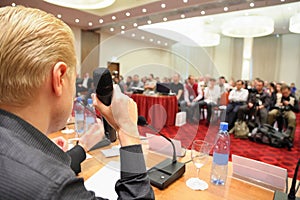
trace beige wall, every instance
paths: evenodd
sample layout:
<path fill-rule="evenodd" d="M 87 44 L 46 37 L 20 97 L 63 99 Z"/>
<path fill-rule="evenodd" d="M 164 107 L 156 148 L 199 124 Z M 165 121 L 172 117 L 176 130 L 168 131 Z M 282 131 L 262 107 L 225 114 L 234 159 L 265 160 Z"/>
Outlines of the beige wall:
<path fill-rule="evenodd" d="M 99 52 L 100 36 L 99 34 L 94 32 L 88 31 L 82 31 L 81 34 L 82 47 L 81 52 L 81 73 L 82 77 L 85 73 L 89 73 L 90 75 L 91 76 L 94 69 L 98 67 L 99 65 Z"/>
<path fill-rule="evenodd" d="M 210 74 L 217 78 L 218 76 L 223 75 L 228 79 L 233 78 L 236 80 L 241 78 L 242 55 L 243 47 L 243 39 L 238 39 L 225 37 L 221 37 L 221 42 L 219 46 L 207 48 L 193 47 L 186 47 L 179 44 L 176 44 L 171 47 L 160 47 L 150 43 L 117 36 L 112 36 L 105 33 L 101 33 L 100 54 L 99 66 L 106 66 L 108 61 L 116 61 L 120 63 L 121 74 L 125 76 L 129 75 L 138 74 L 141 76 L 149 75 L 151 73 L 162 78 L 166 76 L 170 76 L 175 72 L 179 72 L 185 78 L 190 74 L 197 76 Z M 253 46 L 253 60 L 252 64 L 253 68 L 252 78 L 258 77 L 267 80 L 283 81 L 287 83 L 295 82 L 297 87 L 300 88 L 300 81 L 299 77 L 300 73 L 300 35 L 296 34 L 285 34 L 278 38 L 273 35 L 254 39 Z"/>
<path fill-rule="evenodd" d="M 73 31 L 74 36 L 75 40 L 75 49 L 77 60 L 77 64 L 76 69 L 77 73 L 80 73 L 81 69 L 81 48 L 82 50 L 81 43 L 81 29 L 78 29 L 80 28 L 70 26 L 72 31 Z"/>
<path fill-rule="evenodd" d="M 278 71 L 279 71 L 278 76 L 274 78 L 281 81 L 285 81 L 287 83 L 295 82 L 298 89 L 300 89 L 300 35 L 298 34 L 286 34 L 288 35 L 283 35 L 281 38 L 281 52 L 280 61 L 278 61 L 280 65 Z"/>
<path fill-rule="evenodd" d="M 132 38 L 125 38 L 118 35 L 113 36 L 106 33 L 101 33 L 100 56 L 100 66 L 106 67 L 108 61 L 120 62 L 120 74 L 124 76 L 139 74 L 141 78 L 143 76 L 147 76 L 151 73 L 161 78 L 172 76 L 174 69 L 171 64 L 172 54 L 169 49 L 162 46 L 157 46 L 150 43 L 131 39 Z"/>

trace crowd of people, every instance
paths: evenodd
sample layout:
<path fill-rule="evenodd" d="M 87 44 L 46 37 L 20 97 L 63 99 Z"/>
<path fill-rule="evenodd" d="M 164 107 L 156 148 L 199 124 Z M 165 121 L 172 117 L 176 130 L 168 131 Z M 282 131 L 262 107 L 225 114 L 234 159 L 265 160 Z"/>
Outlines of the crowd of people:
<path fill-rule="evenodd" d="M 229 123 L 229 129 L 233 128 L 236 121 L 243 121 L 252 122 L 256 127 L 266 123 L 272 125 L 277 122 L 279 130 L 282 130 L 283 124 L 285 124 L 285 130 L 291 141 L 293 141 L 296 123 L 296 117 L 295 113 L 299 112 L 298 98 L 296 96 L 296 88 L 294 83 L 288 84 L 281 82 L 272 82 L 264 81 L 257 77 L 254 81 L 233 80 L 227 81 L 225 77 L 221 76 L 217 79 L 213 78 L 208 75 L 197 78 L 190 74 L 184 81 L 179 74 L 175 73 L 171 78 L 165 77 L 161 79 L 150 74 L 141 78 L 138 74 L 131 76 L 127 76 L 125 81 L 122 76 L 113 78 L 114 83 L 118 85 L 123 93 L 142 92 L 147 94 L 151 91 L 155 92 L 156 87 L 156 83 L 163 83 L 170 89 L 170 93 L 175 94 L 178 101 L 178 105 L 180 110 L 187 113 L 187 120 L 191 123 L 195 123 L 199 122 L 201 115 L 206 120 L 205 124 L 208 126 L 213 119 L 214 111 L 219 106 L 222 96 L 226 98 L 226 108 L 221 111 L 227 114 L 221 119 Z M 88 97 L 94 90 L 92 81 L 87 72 L 82 79 L 77 79 L 76 84 L 78 93 L 86 91 Z M 203 116 L 206 110 L 206 117 Z M 282 118 L 286 120 L 279 120 Z"/>
<path fill-rule="evenodd" d="M 219 107 L 222 96 L 226 98 L 226 108 L 222 111 L 227 114 L 223 118 L 229 125 L 229 129 L 233 128 L 236 121 L 243 121 L 252 122 L 256 127 L 267 123 L 273 126 L 276 120 L 279 130 L 283 130 L 283 125 L 285 125 L 284 131 L 292 143 L 294 138 L 296 123 L 296 117 L 295 113 L 299 112 L 299 103 L 296 93 L 297 90 L 294 83 L 288 84 L 281 82 L 270 82 L 257 78 L 253 81 L 233 80 L 227 81 L 224 76 L 220 76 L 217 80 L 207 75 L 203 77 L 196 78 L 190 74 L 186 80 L 182 80 L 179 74 L 175 73 L 172 78 L 163 78 L 161 82 L 167 84 L 171 92 L 176 94 L 180 110 L 187 113 L 187 120 L 191 123 L 198 123 L 204 110 L 207 112 L 205 125 L 209 125 L 213 119 L 214 110 Z M 148 78 L 144 77 L 140 79 L 138 75 L 128 76 L 123 84 L 124 91 L 131 92 L 138 88 L 147 90 L 150 82 L 153 90 L 155 87 L 155 82 L 160 82 L 159 78 L 154 78 L 152 73 Z"/>

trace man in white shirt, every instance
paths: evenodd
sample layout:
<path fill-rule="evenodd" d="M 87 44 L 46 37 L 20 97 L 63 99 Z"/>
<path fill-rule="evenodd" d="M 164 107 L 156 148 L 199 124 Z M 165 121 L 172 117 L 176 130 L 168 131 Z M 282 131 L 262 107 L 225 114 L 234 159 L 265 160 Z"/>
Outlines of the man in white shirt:
<path fill-rule="evenodd" d="M 234 88 L 229 94 L 229 98 L 228 96 L 229 102 L 228 106 L 227 104 L 226 113 L 226 120 L 224 121 L 228 122 L 229 128 L 230 130 L 234 125 L 235 120 L 236 122 L 237 114 L 238 110 L 241 105 L 245 105 L 248 97 L 248 90 L 247 90 L 243 88 L 244 82 L 241 80 L 237 80 L 236 83 L 236 88 Z"/>
<path fill-rule="evenodd" d="M 206 125 L 209 125 L 211 120 L 212 110 L 215 106 L 217 106 L 219 98 L 220 98 L 220 90 L 219 86 L 216 85 L 216 79 L 212 78 L 211 78 L 208 85 L 209 86 L 204 89 L 204 100 L 203 100 L 199 102 L 199 106 L 200 110 L 205 106 L 207 106 L 207 121 Z"/>
<path fill-rule="evenodd" d="M 90 89 L 93 81 L 89 76 L 89 73 L 86 73 L 84 76 L 84 77 L 83 81 L 82 86 L 87 89 Z"/>

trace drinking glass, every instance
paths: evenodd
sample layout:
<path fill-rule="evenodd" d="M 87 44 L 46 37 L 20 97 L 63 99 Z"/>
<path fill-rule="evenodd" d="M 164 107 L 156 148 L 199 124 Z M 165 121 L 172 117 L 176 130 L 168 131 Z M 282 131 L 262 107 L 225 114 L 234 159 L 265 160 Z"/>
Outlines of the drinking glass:
<path fill-rule="evenodd" d="M 209 157 L 209 154 L 211 146 L 208 142 L 201 140 L 194 140 L 192 145 L 191 154 L 191 158 L 195 166 L 197 171 L 197 175 L 196 178 L 191 178 L 187 181 L 187 185 L 191 188 L 195 190 L 202 190 L 207 189 L 208 186 L 206 182 L 200 179 L 199 178 L 200 168 L 204 166 L 207 162 Z"/>

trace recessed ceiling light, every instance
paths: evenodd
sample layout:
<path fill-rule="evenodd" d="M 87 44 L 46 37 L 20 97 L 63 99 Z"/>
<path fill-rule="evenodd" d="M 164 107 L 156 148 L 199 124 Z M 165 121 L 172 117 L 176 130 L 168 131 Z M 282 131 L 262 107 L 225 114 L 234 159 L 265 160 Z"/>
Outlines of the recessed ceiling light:
<path fill-rule="evenodd" d="M 281 36 L 278 34 L 276 34 L 276 37 L 279 38 Z"/>
<path fill-rule="evenodd" d="M 126 32 L 123 30 L 122 29 L 121 34 L 124 34 Z"/>
<path fill-rule="evenodd" d="M 99 19 L 99 23 L 103 23 L 105 21 L 103 19 Z"/>
<path fill-rule="evenodd" d="M 163 20 L 164 21 L 166 22 L 168 20 L 167 17 L 164 17 Z"/>
<path fill-rule="evenodd" d="M 116 20 L 116 16 L 112 16 L 112 20 Z"/>
<path fill-rule="evenodd" d="M 151 42 L 155 41 L 151 38 L 148 40 Z"/>
<path fill-rule="evenodd" d="M 205 11 L 201 11 L 201 15 L 205 15 Z"/>
<path fill-rule="evenodd" d="M 164 3 L 162 3 L 161 6 L 161 8 L 166 8 L 166 4 Z"/>
<path fill-rule="evenodd" d="M 185 15 L 183 14 L 182 13 L 180 17 L 182 18 L 185 18 Z"/>
<path fill-rule="evenodd" d="M 134 23 L 133 26 L 136 27 L 139 25 L 136 23 Z"/>
<path fill-rule="evenodd" d="M 128 17 L 131 15 L 130 12 L 126 12 L 125 15 Z"/>
<path fill-rule="evenodd" d="M 141 39 L 144 40 L 146 38 L 143 36 L 141 36 Z"/>
<path fill-rule="evenodd" d="M 252 1 L 250 4 L 250 7 L 254 7 L 255 5 Z"/>
<path fill-rule="evenodd" d="M 62 17 L 62 15 L 61 14 L 57 14 L 57 18 L 61 19 Z"/>
<path fill-rule="evenodd" d="M 224 10 L 225 12 L 228 11 L 228 7 L 224 7 Z"/>
<path fill-rule="evenodd" d="M 69 8 L 78 9 L 91 10 L 95 9 L 99 9 L 107 7 L 113 4 L 116 0 L 95 0 L 72 0 L 74 1 L 66 0 L 43 0 L 49 3 L 65 7 Z"/>
<path fill-rule="evenodd" d="M 168 46 L 168 43 L 163 44 L 166 46 Z"/>
<path fill-rule="evenodd" d="M 113 26 L 111 29 L 110 27 L 110 31 L 113 32 L 114 30 Z"/>
<path fill-rule="evenodd" d="M 77 17 L 75 20 L 75 23 L 79 23 L 80 21 Z"/>
<path fill-rule="evenodd" d="M 121 27 L 121 29 L 125 29 L 126 28 L 123 24 Z"/>
<path fill-rule="evenodd" d="M 148 20 L 147 23 L 150 24 L 153 22 L 150 20 Z"/>
<path fill-rule="evenodd" d="M 146 13 L 147 11 L 146 7 L 145 9 L 144 7 L 142 10 L 143 13 Z"/>
<path fill-rule="evenodd" d="M 131 33 L 133 34 L 130 36 L 135 37 L 136 36 L 135 33 Z"/>
<path fill-rule="evenodd" d="M 161 44 L 161 40 L 160 42 L 158 39 L 157 44 Z"/>
<path fill-rule="evenodd" d="M 14 7 L 16 6 L 16 3 L 14 3 L 10 4 Z"/>
<path fill-rule="evenodd" d="M 91 22 L 88 23 L 89 26 L 93 26 L 93 23 Z"/>
<path fill-rule="evenodd" d="M 184 3 L 187 3 L 189 1 L 187 0 L 183 0 Z"/>

